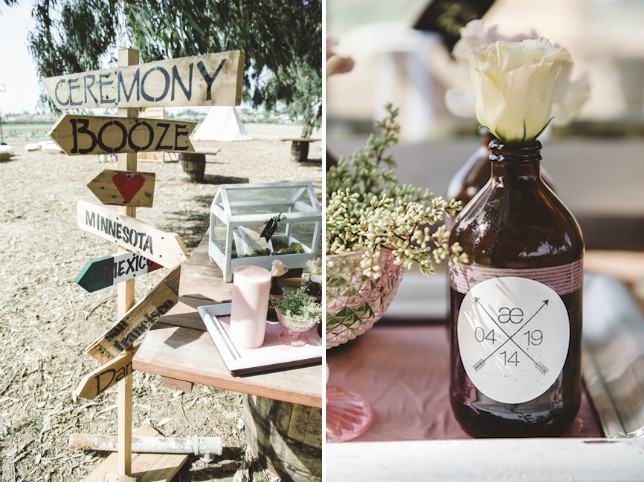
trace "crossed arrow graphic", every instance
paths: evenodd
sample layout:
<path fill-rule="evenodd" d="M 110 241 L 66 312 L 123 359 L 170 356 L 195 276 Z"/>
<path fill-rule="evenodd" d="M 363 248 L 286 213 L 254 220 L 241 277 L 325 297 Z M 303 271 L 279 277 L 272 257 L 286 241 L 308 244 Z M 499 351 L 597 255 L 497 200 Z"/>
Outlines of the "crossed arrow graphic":
<path fill-rule="evenodd" d="M 543 300 L 543 304 L 538 309 L 525 323 L 510 336 L 502 327 L 495 318 L 491 316 L 480 301 L 480 298 L 475 298 L 475 301 L 492 321 L 508 339 L 506 340 L 485 358 L 478 361 L 472 366 L 477 372 L 485 365 L 486 361 L 496 353 L 506 344 L 510 341 L 528 357 L 535 365 L 538 370 L 544 375 L 548 372 L 548 368 L 543 364 L 537 361 L 522 348 L 513 338 L 518 333 L 524 329 L 544 307 L 548 305 L 549 300 Z"/>

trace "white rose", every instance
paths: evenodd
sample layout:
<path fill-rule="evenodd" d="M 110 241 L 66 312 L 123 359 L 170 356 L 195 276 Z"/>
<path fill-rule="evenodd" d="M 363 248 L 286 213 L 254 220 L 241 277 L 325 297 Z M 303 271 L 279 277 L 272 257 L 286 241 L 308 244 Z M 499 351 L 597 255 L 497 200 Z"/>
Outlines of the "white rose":
<path fill-rule="evenodd" d="M 525 34 L 522 33 L 511 36 L 503 35 L 498 32 L 498 26 L 492 26 L 488 28 L 483 20 L 476 19 L 469 22 L 460 29 L 460 38 L 453 48 L 452 53 L 457 60 L 465 64 L 469 64 L 470 51 L 485 44 L 492 43 L 498 41 L 519 42 L 523 40 L 539 37 L 534 29 Z"/>
<path fill-rule="evenodd" d="M 453 87 L 447 90 L 445 96 L 446 108 L 453 114 L 460 117 L 475 117 L 476 96 L 472 89 L 469 68 L 471 57 L 471 51 L 483 45 L 499 41 L 518 42 L 530 38 L 538 38 L 537 33 L 533 30 L 526 34 L 521 33 L 513 36 L 499 34 L 497 25 L 488 28 L 483 20 L 477 19 L 470 21 L 460 29 L 460 38 L 453 48 L 452 54 L 459 64 L 467 68 L 461 75 L 468 78 L 457 81 Z"/>
<path fill-rule="evenodd" d="M 477 99 L 476 112 L 478 121 L 498 138 L 505 141 L 526 141 L 534 139 L 541 133 L 552 119 L 552 109 L 555 92 L 555 81 L 560 73 L 567 74 L 572 64 L 570 54 L 563 47 L 555 47 L 546 39 L 540 38 L 514 42 L 499 41 L 476 48 L 472 51 L 471 74 Z"/>

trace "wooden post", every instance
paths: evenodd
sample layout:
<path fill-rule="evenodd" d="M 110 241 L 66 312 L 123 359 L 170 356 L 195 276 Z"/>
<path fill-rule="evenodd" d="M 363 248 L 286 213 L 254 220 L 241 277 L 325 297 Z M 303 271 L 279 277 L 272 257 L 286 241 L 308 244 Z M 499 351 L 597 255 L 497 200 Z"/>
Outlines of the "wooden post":
<path fill-rule="evenodd" d="M 153 185 L 146 181 L 146 173 L 137 172 L 137 151 L 194 151 L 188 137 L 196 123 L 170 121 L 160 122 L 138 118 L 138 108 L 193 105 L 238 105 L 241 101 L 244 54 L 240 51 L 234 51 L 139 64 L 139 51 L 134 49 L 123 49 L 118 51 L 118 68 L 73 74 L 43 79 L 45 87 L 58 107 L 64 109 L 117 107 L 119 118 L 69 115 L 61 117 L 49 134 L 70 155 L 86 155 L 93 152 L 120 153 L 117 171 L 105 171 L 88 185 L 103 204 L 117 205 L 117 212 L 82 201 L 78 202 L 79 227 L 118 244 L 119 250 L 116 256 L 105 256 L 87 265 L 78 279 L 93 291 L 106 285 L 108 281 L 118 285 L 117 323 L 106 333 L 88 347 L 87 351 L 103 365 L 86 377 L 78 388 L 80 396 L 93 398 L 115 384 L 118 388 L 118 453 L 102 462 L 86 480 L 102 482 L 106 474 L 125 479 L 132 473 L 152 472 L 156 480 L 170 480 L 189 457 L 181 455 L 145 456 L 132 454 L 132 388 L 131 359 L 136 349 L 131 343 L 177 302 L 180 266 L 189 256 L 180 237 L 173 233 L 165 233 L 148 224 L 136 219 L 136 207 L 152 207 Z M 147 262 L 147 273 L 154 263 L 174 269 L 156 288 L 135 306 L 134 301 L 134 271 L 146 266 L 134 265 L 134 255 Z M 111 280 L 96 278 L 94 265 L 102 262 L 104 267 L 125 262 L 128 269 L 111 272 Z M 112 236 L 112 230 L 97 229 L 97 218 L 120 226 L 116 233 L 136 231 L 136 237 Z M 159 436 L 158 432 L 148 427 L 141 427 L 134 436 Z M 95 81 L 97 77 L 119 79 L 98 85 Z M 175 98 L 174 79 L 182 87 Z M 145 79 L 154 71 L 161 71 L 161 77 L 152 75 L 145 84 Z M 82 83 L 90 94 L 77 88 Z M 195 64 L 199 70 L 199 75 L 193 74 Z M 172 90 L 168 73 L 172 71 Z M 91 377 L 98 385 L 92 388 Z M 91 82 L 84 84 L 80 77 Z M 152 239 L 156 249 L 152 253 Z"/>
<path fill-rule="evenodd" d="M 118 385 L 118 473 L 124 475 L 131 475 L 132 416 L 132 389 L 133 377 L 131 371 Z M 122 318 L 134 304 L 135 279 L 130 279 L 118 285 L 117 289 L 118 297 L 117 313 L 118 319 Z M 135 49 L 120 49 L 118 53 L 118 66 L 139 65 L 139 51 Z M 137 171 L 137 153 L 128 153 L 118 155 L 118 169 L 128 171 Z M 119 108 L 118 113 L 119 117 L 137 118 L 138 114 L 138 108 Z M 136 216 L 136 208 L 131 206 L 117 207 L 119 213 L 134 217 Z M 125 251 L 122 247 L 118 251 Z"/>

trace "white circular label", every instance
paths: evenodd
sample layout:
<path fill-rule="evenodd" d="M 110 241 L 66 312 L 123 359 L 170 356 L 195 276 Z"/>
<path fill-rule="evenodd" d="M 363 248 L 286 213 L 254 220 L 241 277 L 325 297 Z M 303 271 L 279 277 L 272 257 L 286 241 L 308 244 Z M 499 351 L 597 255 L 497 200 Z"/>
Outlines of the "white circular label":
<path fill-rule="evenodd" d="M 467 374 L 478 390 L 488 397 L 498 402 L 515 404 L 530 401 L 547 391 L 557 379 L 564 365 L 568 353 L 570 336 L 569 318 L 565 305 L 557 293 L 544 284 L 530 279 L 514 277 L 500 277 L 481 282 L 468 292 L 462 302 L 457 322 L 457 337 L 462 362 Z"/>

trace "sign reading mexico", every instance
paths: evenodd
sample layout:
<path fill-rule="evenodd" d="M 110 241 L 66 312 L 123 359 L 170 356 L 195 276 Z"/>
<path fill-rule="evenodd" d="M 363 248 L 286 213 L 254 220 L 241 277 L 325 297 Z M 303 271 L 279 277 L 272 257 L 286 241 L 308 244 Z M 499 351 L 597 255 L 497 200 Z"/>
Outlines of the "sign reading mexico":
<path fill-rule="evenodd" d="M 62 109 L 146 107 L 153 106 L 188 106 L 239 105 L 241 101 L 241 93 L 244 64 L 244 54 L 240 50 L 154 62 L 139 65 L 72 74 L 48 78 L 43 80 L 45 88 L 57 107 Z"/>
<path fill-rule="evenodd" d="M 89 292 L 93 292 L 154 271 L 162 267 L 162 266 L 142 256 L 132 252 L 127 251 L 119 254 L 107 256 L 91 260 L 85 265 L 77 277 L 75 282 Z"/>

